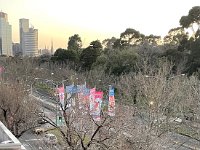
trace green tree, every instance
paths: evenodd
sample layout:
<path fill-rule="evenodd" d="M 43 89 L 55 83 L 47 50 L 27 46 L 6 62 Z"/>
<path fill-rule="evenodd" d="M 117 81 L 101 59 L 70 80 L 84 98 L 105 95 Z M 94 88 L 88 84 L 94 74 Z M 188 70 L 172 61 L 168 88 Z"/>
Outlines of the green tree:
<path fill-rule="evenodd" d="M 120 39 L 116 39 L 116 40 L 113 44 L 113 48 L 116 49 L 123 49 L 123 47 Z"/>
<path fill-rule="evenodd" d="M 82 46 L 82 42 L 81 37 L 77 34 L 72 35 L 74 36 L 69 37 L 68 44 L 68 45 L 67 49 L 70 50 L 74 51 L 75 53 L 79 54 L 80 51 Z"/>
<path fill-rule="evenodd" d="M 145 36 L 145 40 L 148 41 L 149 44 L 157 46 L 160 42 L 161 44 L 161 36 L 157 36 L 152 34 L 148 36 Z"/>
<path fill-rule="evenodd" d="M 75 62 L 77 60 L 77 56 L 75 52 L 72 50 L 68 50 L 60 48 L 56 50 L 56 53 L 55 51 L 53 58 L 52 56 L 52 60 L 63 62 L 67 61 L 71 61 Z"/>
<path fill-rule="evenodd" d="M 109 61 L 107 65 L 107 69 L 110 73 L 118 76 L 124 73 L 128 73 L 132 71 L 135 71 L 135 67 L 137 60 L 137 54 L 131 49 L 129 50 L 123 51 L 119 51 L 112 54 L 114 55 L 109 56 Z"/>
<path fill-rule="evenodd" d="M 97 41 L 92 41 L 90 44 L 90 46 L 83 50 L 81 54 L 80 59 L 83 69 L 85 69 L 90 70 L 92 66 L 93 63 L 96 62 L 97 57 L 100 56 L 102 50 L 102 46 L 99 40 L 95 40 Z"/>
<path fill-rule="evenodd" d="M 92 41 L 90 44 L 90 47 L 94 49 L 99 49 L 101 52 L 102 48 L 102 45 L 100 41 L 98 40 L 94 40 L 96 41 Z"/>
<path fill-rule="evenodd" d="M 191 27 L 192 31 L 193 31 L 193 35 L 195 35 L 194 24 L 197 24 L 200 29 L 200 6 L 194 6 L 194 8 L 193 6 L 191 10 L 190 8 L 188 15 L 186 16 L 182 16 L 179 22 L 180 22 L 180 25 L 185 28 L 187 28 Z"/>
<path fill-rule="evenodd" d="M 137 61 L 137 55 L 134 50 L 131 49 L 122 51 L 118 49 L 119 50 L 111 51 L 110 51 L 107 55 L 103 54 L 97 58 L 96 63 L 95 61 L 94 67 L 98 66 L 99 67 L 103 67 L 105 69 L 106 73 L 119 76 L 120 75 L 124 73 L 128 73 L 132 71 L 135 71 L 135 65 Z"/>
<path fill-rule="evenodd" d="M 177 49 L 177 47 L 180 51 L 184 51 L 186 48 L 185 46 L 187 42 L 188 36 L 188 34 L 186 34 L 183 27 L 176 27 L 178 28 L 173 28 L 169 30 L 168 35 L 167 34 L 164 38 L 164 42 L 166 49 Z"/>
<path fill-rule="evenodd" d="M 139 45 L 143 40 L 145 36 L 138 31 L 134 29 L 130 28 L 127 28 L 123 33 L 122 32 L 120 36 L 121 44 L 124 46 Z"/>
<path fill-rule="evenodd" d="M 200 50 L 199 52 L 200 48 L 200 38 L 196 39 L 196 40 L 191 42 L 190 44 L 191 52 L 190 50 L 190 55 L 187 65 L 186 72 L 190 75 L 191 75 L 195 72 L 199 71 L 200 65 L 200 58 L 199 60 L 200 56 Z"/>
<path fill-rule="evenodd" d="M 102 44 L 104 45 L 105 49 L 112 49 L 114 44 L 117 39 L 114 37 L 110 38 L 112 39 L 107 39 L 103 40 Z"/>

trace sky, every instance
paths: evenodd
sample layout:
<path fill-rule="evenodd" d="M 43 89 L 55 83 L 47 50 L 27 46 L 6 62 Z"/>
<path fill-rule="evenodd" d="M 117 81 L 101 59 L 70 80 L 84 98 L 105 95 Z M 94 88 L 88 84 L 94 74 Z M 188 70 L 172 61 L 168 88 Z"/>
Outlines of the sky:
<path fill-rule="evenodd" d="M 42 49 L 46 46 L 50 48 L 51 46 L 51 41 L 53 41 L 54 49 L 61 48 L 67 48 L 67 42 L 70 36 L 78 33 L 81 38 L 83 43 L 83 47 L 87 47 L 91 41 L 98 40 L 102 41 L 104 39 L 113 37 L 119 38 L 120 34 L 128 28 L 132 28 L 146 35 L 150 35 L 150 34 L 163 36 L 167 34 L 170 29 L 178 27 L 181 16 L 187 15 L 190 9 L 194 6 L 200 6 L 200 0 L 0 0 L 0 10 L 8 14 L 8 20 L 12 27 L 12 36 L 13 42 L 19 42 L 19 18 L 26 18 L 30 20 L 30 24 L 34 26 L 34 28 L 38 29 L 39 43 L 38 47 Z"/>

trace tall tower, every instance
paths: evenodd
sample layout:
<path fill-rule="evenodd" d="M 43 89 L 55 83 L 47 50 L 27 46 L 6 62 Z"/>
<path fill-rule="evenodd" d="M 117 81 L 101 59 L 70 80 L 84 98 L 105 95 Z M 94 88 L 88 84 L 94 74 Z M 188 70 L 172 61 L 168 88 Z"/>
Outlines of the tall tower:
<path fill-rule="evenodd" d="M 55 54 L 54 53 L 53 42 L 53 41 L 51 39 L 51 55 Z"/>
<path fill-rule="evenodd" d="M 3 12 L 0 12 L 0 55 L 2 55 L 13 56 L 12 49 L 12 29 L 11 25 L 9 25 L 7 14 Z"/>
<path fill-rule="evenodd" d="M 33 27 L 29 28 L 29 19 L 24 19 L 24 18 L 19 20 L 20 34 L 20 48 L 21 46 L 23 56 L 38 56 L 38 30 Z"/>

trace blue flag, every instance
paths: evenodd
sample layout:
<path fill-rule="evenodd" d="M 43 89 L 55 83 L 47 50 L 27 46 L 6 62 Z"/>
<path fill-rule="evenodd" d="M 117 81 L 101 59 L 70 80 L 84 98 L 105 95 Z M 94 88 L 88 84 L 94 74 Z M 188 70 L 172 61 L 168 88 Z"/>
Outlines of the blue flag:
<path fill-rule="evenodd" d="M 111 87 L 109 89 L 109 96 L 114 96 L 114 89 L 115 88 Z"/>
<path fill-rule="evenodd" d="M 77 93 L 78 92 L 77 87 L 73 85 L 68 85 L 70 86 L 66 86 L 66 93 Z"/>

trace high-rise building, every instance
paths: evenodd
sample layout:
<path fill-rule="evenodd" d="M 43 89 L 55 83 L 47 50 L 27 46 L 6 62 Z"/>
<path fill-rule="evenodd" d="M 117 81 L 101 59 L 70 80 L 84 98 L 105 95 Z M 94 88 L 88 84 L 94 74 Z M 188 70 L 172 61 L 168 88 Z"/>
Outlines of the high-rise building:
<path fill-rule="evenodd" d="M 3 12 L 0 12 L 0 55 L 4 55 L 11 56 L 13 55 L 12 50 L 12 30 L 11 25 L 9 25 L 7 14 Z"/>
<path fill-rule="evenodd" d="M 20 44 L 22 51 L 23 56 L 38 56 L 38 30 L 33 27 L 30 27 L 29 29 L 29 19 L 24 19 L 24 18 L 19 20 L 20 34 Z"/>
<path fill-rule="evenodd" d="M 21 48 L 19 43 L 14 43 L 12 44 L 13 54 L 15 56 L 22 56 L 22 53 Z"/>

